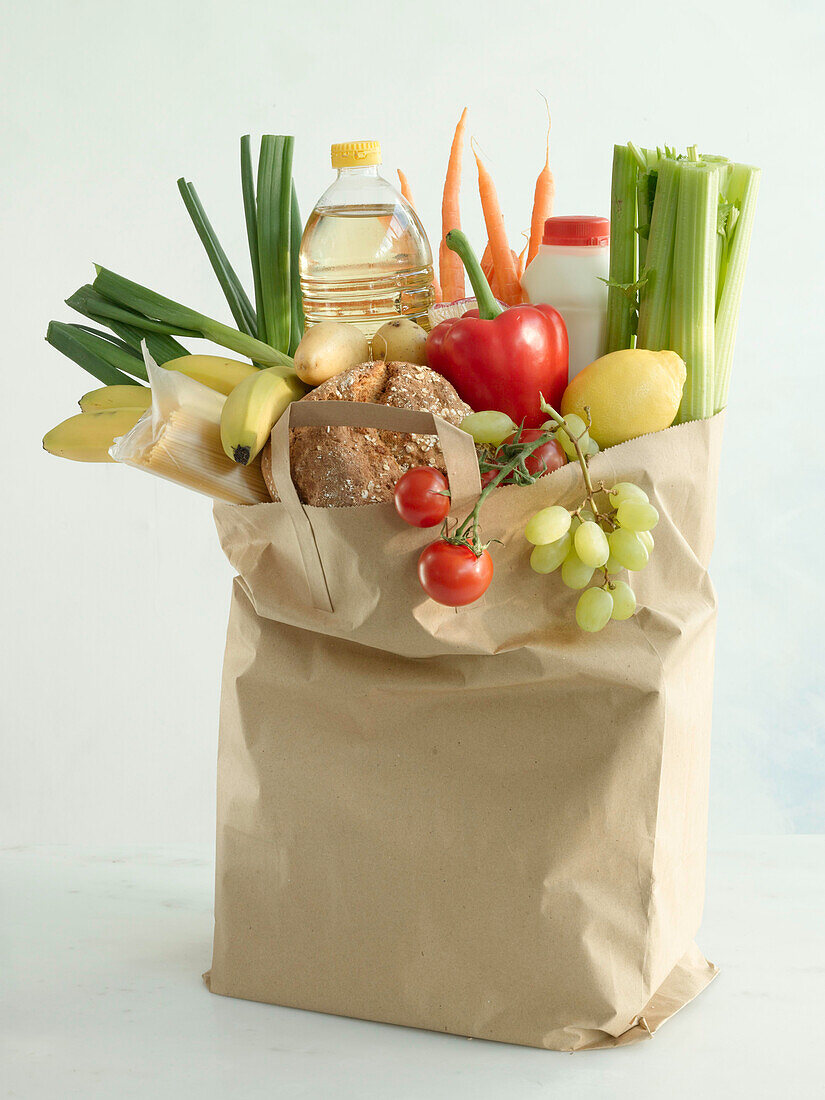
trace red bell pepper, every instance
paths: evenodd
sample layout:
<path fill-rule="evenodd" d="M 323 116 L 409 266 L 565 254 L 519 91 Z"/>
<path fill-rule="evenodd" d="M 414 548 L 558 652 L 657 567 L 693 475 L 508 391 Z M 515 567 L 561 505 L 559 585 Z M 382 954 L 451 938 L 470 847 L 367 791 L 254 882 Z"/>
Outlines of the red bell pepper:
<path fill-rule="evenodd" d="M 429 333 L 426 348 L 429 366 L 449 380 L 464 401 L 477 411 L 496 410 L 509 414 L 515 422 L 529 428 L 540 426 L 545 417 L 540 408 L 540 396 L 558 408 L 568 381 L 568 339 L 563 317 L 550 305 L 520 305 L 502 309 L 494 298 L 487 281 L 465 235 L 460 230 L 451 230 L 446 237 L 447 246 L 461 257 L 469 276 L 479 308 L 440 323 Z"/>

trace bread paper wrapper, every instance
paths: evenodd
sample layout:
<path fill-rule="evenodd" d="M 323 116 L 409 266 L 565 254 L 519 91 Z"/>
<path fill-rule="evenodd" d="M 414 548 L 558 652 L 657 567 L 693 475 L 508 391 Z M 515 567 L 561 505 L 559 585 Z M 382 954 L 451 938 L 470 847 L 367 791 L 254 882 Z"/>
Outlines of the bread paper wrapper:
<path fill-rule="evenodd" d="M 632 481 L 642 486 L 660 513 L 650 565 L 630 578 L 638 599 L 637 615 L 593 635 L 580 632 L 573 618 L 578 593 L 530 570 L 523 525 L 534 512 L 552 502 L 575 507 L 584 495 L 580 469 L 572 463 L 528 486 L 498 488 L 482 510 L 484 536 L 493 539 L 494 580 L 483 601 L 458 612 L 435 604 L 424 596 L 416 577 L 416 558 L 435 534 L 401 524 L 391 503 L 346 509 L 301 508 L 305 526 L 284 503 L 214 507 L 221 544 L 236 572 L 224 665 L 219 760 L 216 926 L 209 989 L 220 994 L 557 1050 L 615 1046 L 645 1038 L 703 989 L 717 973 L 694 946 L 703 903 L 716 599 L 707 571 L 712 546 L 722 414 L 612 447 L 591 460 L 594 482 Z M 318 561 L 329 605 L 310 573 Z"/>

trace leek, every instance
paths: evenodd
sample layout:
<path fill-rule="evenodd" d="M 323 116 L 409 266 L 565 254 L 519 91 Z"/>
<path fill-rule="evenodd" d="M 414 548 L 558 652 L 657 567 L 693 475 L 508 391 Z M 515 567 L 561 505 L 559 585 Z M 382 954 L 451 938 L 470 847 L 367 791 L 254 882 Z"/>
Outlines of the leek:
<path fill-rule="evenodd" d="M 644 283 L 640 291 L 639 318 L 636 346 L 654 350 L 670 349 L 670 320 L 674 246 L 679 188 L 678 183 L 679 176 L 677 162 L 670 159 L 661 159 L 658 167 L 655 199 L 652 208 L 647 246 L 645 254 Z"/>
<path fill-rule="evenodd" d="M 289 354 L 293 355 L 303 335 L 305 328 L 305 318 L 300 287 L 299 252 L 302 235 L 302 222 L 294 182 L 292 186 L 291 205 L 290 276 L 291 280 L 291 324 Z"/>
<path fill-rule="evenodd" d="M 84 327 L 55 321 L 50 321 L 45 338 L 49 344 L 90 373 L 104 385 L 139 385 L 131 374 L 146 380 L 147 376 L 142 360 L 128 355 L 105 338 L 105 334 L 95 333 Z M 119 368 L 122 364 L 130 374 Z"/>
<path fill-rule="evenodd" d="M 101 324 L 105 324 L 127 345 L 141 356 L 141 341 L 145 340 L 151 356 L 159 365 L 188 354 L 187 349 L 171 336 L 150 332 L 143 333 L 137 326 L 145 319 L 138 314 L 119 308 L 97 294 L 90 285 L 86 284 L 65 300 L 66 304 L 80 314 Z"/>
<path fill-rule="evenodd" d="M 636 200 L 637 162 L 633 152 L 627 145 L 616 145 L 614 148 L 611 199 L 610 257 L 608 292 L 606 352 L 632 347 L 636 307 L 635 294 L 629 293 L 636 281 Z"/>
<path fill-rule="evenodd" d="M 714 364 L 717 232 L 717 213 L 719 193 L 719 170 L 717 166 L 699 163 L 689 149 L 689 160 L 679 162 L 679 192 L 674 247 L 670 333 L 670 350 L 676 351 L 686 363 L 687 377 L 676 422 L 705 418 L 713 415 L 715 403 L 715 383 Z"/>
<path fill-rule="evenodd" d="M 760 169 L 736 163 L 732 168 L 728 183 L 728 196 L 737 215 L 730 218 L 720 277 L 721 284 L 716 315 L 715 342 L 716 370 L 714 402 L 714 412 L 724 408 L 727 402 L 733 354 L 746 266 L 752 233 L 760 175 Z"/>
<path fill-rule="evenodd" d="M 103 267 L 98 267 L 93 289 L 99 294 L 113 303 L 143 315 L 137 328 L 166 334 L 202 337 L 249 358 L 254 362 L 276 369 L 285 375 L 293 373 L 295 364 L 290 357 L 274 347 L 154 292 Z"/>
<path fill-rule="evenodd" d="M 242 193 L 250 258 L 253 276 L 256 314 L 256 334 L 258 339 L 265 340 L 265 324 L 263 316 L 262 287 L 258 249 L 257 208 L 249 135 L 244 135 L 241 139 L 241 171 Z"/>
<path fill-rule="evenodd" d="M 181 178 L 176 182 L 182 198 L 226 299 L 239 330 L 251 336 L 256 334 L 257 325 L 255 312 L 210 223 L 193 184 Z"/>
<path fill-rule="evenodd" d="M 261 278 L 261 300 L 266 342 L 286 354 L 290 346 L 291 310 L 290 238 L 291 234 L 291 173 L 294 138 L 286 136 L 263 135 L 261 142 L 258 169 L 257 192 L 257 219 L 258 253 Z"/>

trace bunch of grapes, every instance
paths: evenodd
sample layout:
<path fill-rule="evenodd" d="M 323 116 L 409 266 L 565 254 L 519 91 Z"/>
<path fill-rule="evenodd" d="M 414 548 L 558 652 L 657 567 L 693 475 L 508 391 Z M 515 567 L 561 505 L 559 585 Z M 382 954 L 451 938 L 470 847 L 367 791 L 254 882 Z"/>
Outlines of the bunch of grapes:
<path fill-rule="evenodd" d="M 573 590 L 583 590 L 576 607 L 576 622 L 586 632 L 596 632 L 604 628 L 611 619 L 626 620 L 634 614 L 636 607 L 635 594 L 629 584 L 617 576 L 622 570 L 639 571 L 647 564 L 654 545 L 652 530 L 658 522 L 658 513 L 640 487 L 630 482 L 620 482 L 608 489 L 601 483 L 594 489 L 586 462 L 593 453 L 586 423 L 573 413 L 562 418 L 547 405 L 547 410 L 556 424 L 556 438 L 569 456 L 579 458 L 587 494 L 577 508 L 570 510 L 559 505 L 552 505 L 537 512 L 526 524 L 525 537 L 534 547 L 529 561 L 533 570 L 545 575 L 560 569 L 563 583 Z"/>

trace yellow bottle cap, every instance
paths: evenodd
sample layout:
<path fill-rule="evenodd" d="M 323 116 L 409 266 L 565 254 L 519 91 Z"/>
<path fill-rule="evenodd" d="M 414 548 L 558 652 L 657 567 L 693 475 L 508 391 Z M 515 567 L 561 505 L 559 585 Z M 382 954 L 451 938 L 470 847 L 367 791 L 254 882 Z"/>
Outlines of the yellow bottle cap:
<path fill-rule="evenodd" d="M 357 141 L 353 142 L 337 143 L 331 146 L 331 157 L 332 167 L 336 169 L 368 166 L 381 164 L 381 147 L 379 141 Z"/>

